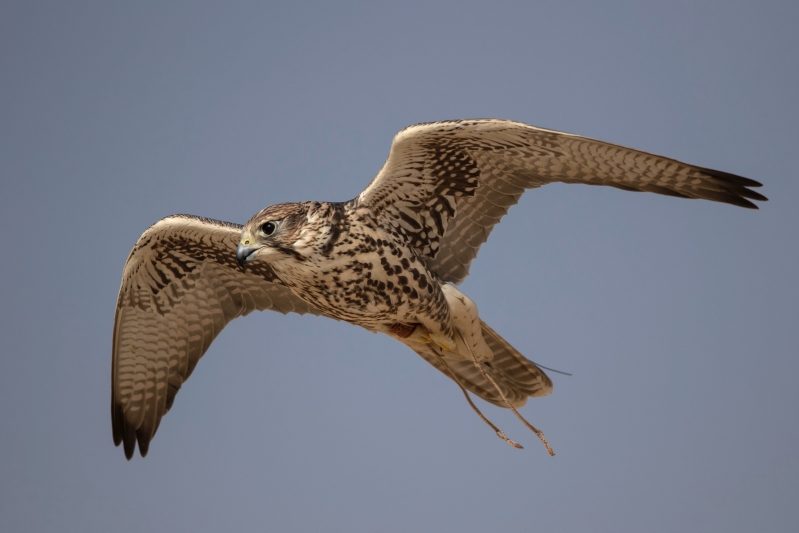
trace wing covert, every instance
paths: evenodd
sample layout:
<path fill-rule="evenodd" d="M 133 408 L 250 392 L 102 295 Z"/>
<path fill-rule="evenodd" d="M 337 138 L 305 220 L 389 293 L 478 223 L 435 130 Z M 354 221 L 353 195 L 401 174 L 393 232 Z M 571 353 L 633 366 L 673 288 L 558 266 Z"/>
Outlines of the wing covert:
<path fill-rule="evenodd" d="M 187 215 L 172 215 L 154 224 L 138 240 L 126 262 L 116 308 L 112 355 L 112 424 L 115 445 L 123 443 L 127 459 L 132 457 L 137 441 L 142 456 L 146 455 L 149 444 L 163 416 L 170 408 L 175 396 L 213 340 L 230 321 L 253 311 L 271 309 L 285 314 L 290 312 L 320 314 L 318 310 L 297 296 L 282 284 L 267 264 L 255 264 L 243 269 L 236 263 L 235 254 L 241 231 L 240 225 Z"/>

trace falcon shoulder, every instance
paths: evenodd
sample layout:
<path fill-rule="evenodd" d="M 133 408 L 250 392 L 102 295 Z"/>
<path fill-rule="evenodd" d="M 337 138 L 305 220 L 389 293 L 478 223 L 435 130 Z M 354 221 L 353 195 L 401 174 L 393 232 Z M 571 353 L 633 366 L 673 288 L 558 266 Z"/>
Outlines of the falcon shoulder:
<path fill-rule="evenodd" d="M 269 266 L 263 263 L 249 266 L 245 272 L 235 261 L 235 251 L 241 232 L 240 225 L 187 215 L 173 215 L 153 224 L 138 240 L 126 261 L 116 307 L 112 356 L 112 424 L 115 445 L 124 443 L 125 455 L 131 459 L 137 442 L 143 457 L 163 415 L 170 409 L 176 394 L 214 339 L 231 320 L 257 310 L 321 314 L 318 310 L 297 296 L 281 283 Z"/>
<path fill-rule="evenodd" d="M 402 234 L 436 274 L 445 281 L 459 283 L 467 277 L 470 264 L 496 224 L 519 199 L 525 190 L 554 182 L 606 185 L 629 191 L 644 191 L 684 198 L 698 198 L 758 209 L 750 200 L 767 201 L 765 197 L 749 188 L 762 186 L 759 182 L 727 173 L 691 165 L 672 159 L 580 136 L 540 128 L 517 122 L 494 119 L 474 119 L 417 124 L 404 129 L 395 136 L 387 161 L 374 179 L 353 202 L 371 209 L 385 225 Z"/>

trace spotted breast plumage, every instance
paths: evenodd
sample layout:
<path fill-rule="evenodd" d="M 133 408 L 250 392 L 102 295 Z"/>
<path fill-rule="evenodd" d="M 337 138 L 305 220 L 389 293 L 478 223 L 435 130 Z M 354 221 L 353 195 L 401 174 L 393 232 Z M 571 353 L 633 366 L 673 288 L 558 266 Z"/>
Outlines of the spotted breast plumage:
<path fill-rule="evenodd" d="M 316 314 L 344 321 L 393 337 L 413 350 L 460 386 L 495 405 L 517 410 L 528 398 L 550 394 L 553 385 L 547 375 L 480 319 L 476 305 L 455 286 L 468 276 L 470 264 L 494 227 L 526 190 L 554 182 L 606 185 L 629 191 L 645 191 L 679 197 L 705 199 L 756 209 L 751 200 L 766 201 L 765 197 L 750 189 L 762 185 L 750 179 L 603 142 L 505 120 L 479 119 L 417 124 L 398 132 L 383 168 L 361 194 L 349 202 L 307 202 L 271 205 L 252 217 L 244 226 L 188 215 L 169 215 L 146 230 L 133 248 L 125 266 L 116 309 L 112 356 L 112 419 L 114 440 L 131 459 L 137 443 L 142 456 L 179 390 L 219 332 L 234 318 L 259 310 Z M 502 438 L 515 445 L 491 424 L 469 400 L 475 410 Z"/>

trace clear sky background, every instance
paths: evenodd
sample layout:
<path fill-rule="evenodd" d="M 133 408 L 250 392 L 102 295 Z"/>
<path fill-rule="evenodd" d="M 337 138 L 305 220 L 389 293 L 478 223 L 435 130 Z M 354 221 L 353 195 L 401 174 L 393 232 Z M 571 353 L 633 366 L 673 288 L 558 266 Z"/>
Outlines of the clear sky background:
<path fill-rule="evenodd" d="M 0 521 L 2 531 L 159 532 L 164 531 L 401 532 L 414 531 L 799 532 L 799 184 L 796 171 L 799 113 L 799 3 L 784 1 L 562 2 L 46 2 L 5 0 L 0 7 Z M 128 462 L 112 442 L 109 403 L 110 349 L 115 303 L 125 258 L 148 225 L 171 213 L 189 213 L 242 223 L 263 206 L 285 201 L 350 199 L 359 193 L 382 165 L 395 132 L 414 122 L 473 117 L 506 118 L 610 141 L 763 181 L 769 201 L 756 212 L 720 204 L 593 187 L 553 185 L 528 193 L 495 230 L 461 289 L 479 304 L 482 317 L 533 361 L 574 373 L 573 378 L 553 374 L 554 395 L 530 401 L 522 412 L 548 436 L 557 454 L 554 458 L 508 413 L 484 404 L 486 412 L 525 450 L 505 445 L 470 411 L 456 386 L 399 343 L 355 327 L 319 318 L 257 313 L 233 322 L 214 343 L 164 419 L 146 458 Z"/>

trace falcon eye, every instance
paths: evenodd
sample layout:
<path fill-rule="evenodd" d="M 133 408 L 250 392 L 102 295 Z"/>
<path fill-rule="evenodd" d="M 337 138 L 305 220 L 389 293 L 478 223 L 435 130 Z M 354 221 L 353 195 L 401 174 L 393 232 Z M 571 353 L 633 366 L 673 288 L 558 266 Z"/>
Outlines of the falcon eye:
<path fill-rule="evenodd" d="M 264 234 L 268 236 L 273 234 L 276 228 L 276 225 L 272 222 L 268 222 L 264 224 L 263 224 L 261 228 Z"/>

